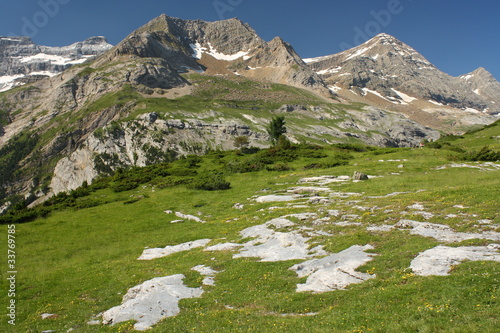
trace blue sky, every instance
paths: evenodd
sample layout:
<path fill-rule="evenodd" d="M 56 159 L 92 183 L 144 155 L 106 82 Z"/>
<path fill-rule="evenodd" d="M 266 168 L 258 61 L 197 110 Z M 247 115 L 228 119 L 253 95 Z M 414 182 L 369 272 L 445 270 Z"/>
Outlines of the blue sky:
<path fill-rule="evenodd" d="M 0 5 L 0 35 L 29 35 L 38 44 L 54 46 L 67 45 L 94 35 L 104 35 L 114 45 L 135 29 L 163 13 L 172 16 L 187 19 L 200 19 L 211 21 L 236 17 L 250 24 L 265 41 L 278 35 L 291 44 L 302 57 L 313 57 L 337 53 L 349 46 L 355 46 L 382 31 L 392 35 L 413 47 L 444 72 L 456 76 L 484 67 L 500 81 L 500 0 L 352 0 L 203 0 L 122 0 L 118 1 L 102 0 L 1 0 Z"/>

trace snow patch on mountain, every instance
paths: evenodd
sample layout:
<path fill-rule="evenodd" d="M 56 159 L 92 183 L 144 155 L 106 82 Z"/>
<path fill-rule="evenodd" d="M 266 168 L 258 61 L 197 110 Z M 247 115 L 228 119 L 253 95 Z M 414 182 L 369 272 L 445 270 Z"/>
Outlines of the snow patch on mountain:
<path fill-rule="evenodd" d="M 74 59 L 70 57 L 65 57 L 57 55 L 48 54 L 42 53 L 38 53 L 38 54 L 20 59 L 20 63 L 26 63 L 45 62 L 49 63 L 53 65 L 71 65 L 80 64 L 84 62 L 93 57 L 94 56 L 83 56 L 79 59 Z"/>
<path fill-rule="evenodd" d="M 361 48 L 349 56 L 345 59 L 346 61 L 356 57 L 358 57 L 362 55 L 374 47 L 376 45 L 372 45 L 370 46 Z"/>
<path fill-rule="evenodd" d="M 197 59 L 201 59 L 202 55 L 206 54 L 211 56 L 218 60 L 233 61 L 243 57 L 244 60 L 248 59 L 247 54 L 248 56 L 249 51 L 240 51 L 234 54 L 227 55 L 218 51 L 212 46 L 210 42 L 208 42 L 209 48 L 202 46 L 198 41 L 194 44 L 190 44 L 193 51 L 193 57 Z"/>
<path fill-rule="evenodd" d="M 332 74 L 337 73 L 341 71 L 342 67 L 338 66 L 338 67 L 328 69 L 317 72 L 317 74 L 321 75 L 328 74 Z"/>
<path fill-rule="evenodd" d="M 400 96 L 403 101 L 407 103 L 410 103 L 418 99 L 414 97 L 412 97 L 406 94 L 395 89 L 391 88 L 392 92 L 393 91 Z"/>

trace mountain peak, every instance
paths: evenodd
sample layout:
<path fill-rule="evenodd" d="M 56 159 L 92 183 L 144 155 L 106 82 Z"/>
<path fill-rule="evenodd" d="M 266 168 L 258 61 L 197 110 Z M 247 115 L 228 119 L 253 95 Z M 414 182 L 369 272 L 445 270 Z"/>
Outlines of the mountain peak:
<path fill-rule="evenodd" d="M 496 80 L 491 73 L 484 68 L 480 67 L 475 70 L 469 73 L 459 76 L 459 78 L 466 81 L 473 80 L 481 80 L 496 81 Z"/>

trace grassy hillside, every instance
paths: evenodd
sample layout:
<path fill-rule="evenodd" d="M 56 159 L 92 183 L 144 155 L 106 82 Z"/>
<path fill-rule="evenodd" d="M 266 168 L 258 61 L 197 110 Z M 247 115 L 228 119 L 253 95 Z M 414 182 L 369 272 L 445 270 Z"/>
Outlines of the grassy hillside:
<path fill-rule="evenodd" d="M 132 332 L 134 321 L 108 326 L 86 324 L 100 313 L 120 304 L 128 289 L 150 279 L 184 273 L 186 286 L 193 288 L 202 286 L 203 277 L 190 268 L 203 264 L 218 271 L 214 286 L 204 286 L 202 298 L 180 300 L 181 314 L 163 320 L 149 332 L 496 332 L 499 326 L 500 263 L 491 261 L 465 262 L 454 266 L 449 276 L 417 276 L 409 267 L 413 259 L 421 252 L 441 244 L 453 247 L 500 244 L 499 240 L 477 239 L 448 243 L 413 234 L 405 228 L 366 229 L 370 227 L 394 226 L 401 219 L 445 225 L 460 233 L 499 232 L 500 215 L 498 200 L 500 166 L 498 162 L 467 161 L 467 154 L 488 145 L 498 153 L 500 129 L 497 124 L 483 130 L 421 149 L 383 149 L 352 145 L 320 147 L 303 145 L 281 150 L 217 152 L 141 169 L 124 170 L 68 195 L 60 195 L 31 215 L 21 210 L 3 218 L 2 234 L 6 236 L 16 216 L 44 216 L 15 226 L 17 284 L 15 297 L 17 308 L 15 329 L 3 319 L 0 328 L 3 332 L 40 332 L 45 330 L 83 332 Z M 204 251 L 200 248 L 149 261 L 137 260 L 145 248 L 163 247 L 208 238 L 211 245 L 229 242 L 244 244 L 240 231 L 281 216 L 313 212 L 317 217 L 291 218 L 297 225 L 318 232 L 311 240 L 311 246 L 321 244 L 328 253 L 337 253 L 355 245 L 372 245 L 373 260 L 356 269 L 376 277 L 344 289 L 322 293 L 296 292 L 296 285 L 306 281 L 288 268 L 305 260 L 260 262 L 258 258 L 232 258 L 238 251 Z M 369 180 L 335 182 L 325 185 L 300 184 L 325 188 L 290 202 L 257 202 L 254 197 L 273 194 L 284 195 L 306 177 L 352 175 L 357 170 L 372 176 Z M 207 223 L 189 221 L 170 223 L 180 218 L 165 210 L 198 216 Z M 230 189 L 206 191 L 206 184 L 220 185 L 229 182 Z M 8 290 L 7 280 L 2 277 L 2 290 Z M 43 313 L 54 314 L 53 318 L 41 319 Z M 5 292 L 1 304 L 9 302 Z M 5 259 L 1 271 L 8 271 Z"/>

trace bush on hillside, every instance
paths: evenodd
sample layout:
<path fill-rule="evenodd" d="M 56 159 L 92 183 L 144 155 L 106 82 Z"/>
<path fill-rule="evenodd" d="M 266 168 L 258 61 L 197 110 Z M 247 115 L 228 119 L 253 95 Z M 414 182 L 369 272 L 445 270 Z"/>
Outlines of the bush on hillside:
<path fill-rule="evenodd" d="M 252 158 L 250 159 L 236 160 L 232 160 L 226 163 L 224 167 L 227 172 L 234 173 L 243 173 L 254 172 L 262 170 L 268 164 L 272 164 L 273 161 L 259 158 Z"/>
<path fill-rule="evenodd" d="M 193 181 L 189 187 L 200 190 L 214 191 L 217 190 L 225 190 L 231 187 L 230 183 L 227 181 L 222 173 L 215 171 L 206 171 L 206 172 L 199 174 Z"/>
<path fill-rule="evenodd" d="M 464 153 L 460 155 L 456 159 L 464 161 L 488 161 L 492 162 L 496 161 L 500 161 L 500 151 L 494 151 L 487 146 L 483 146 L 480 151 L 473 151 Z"/>

